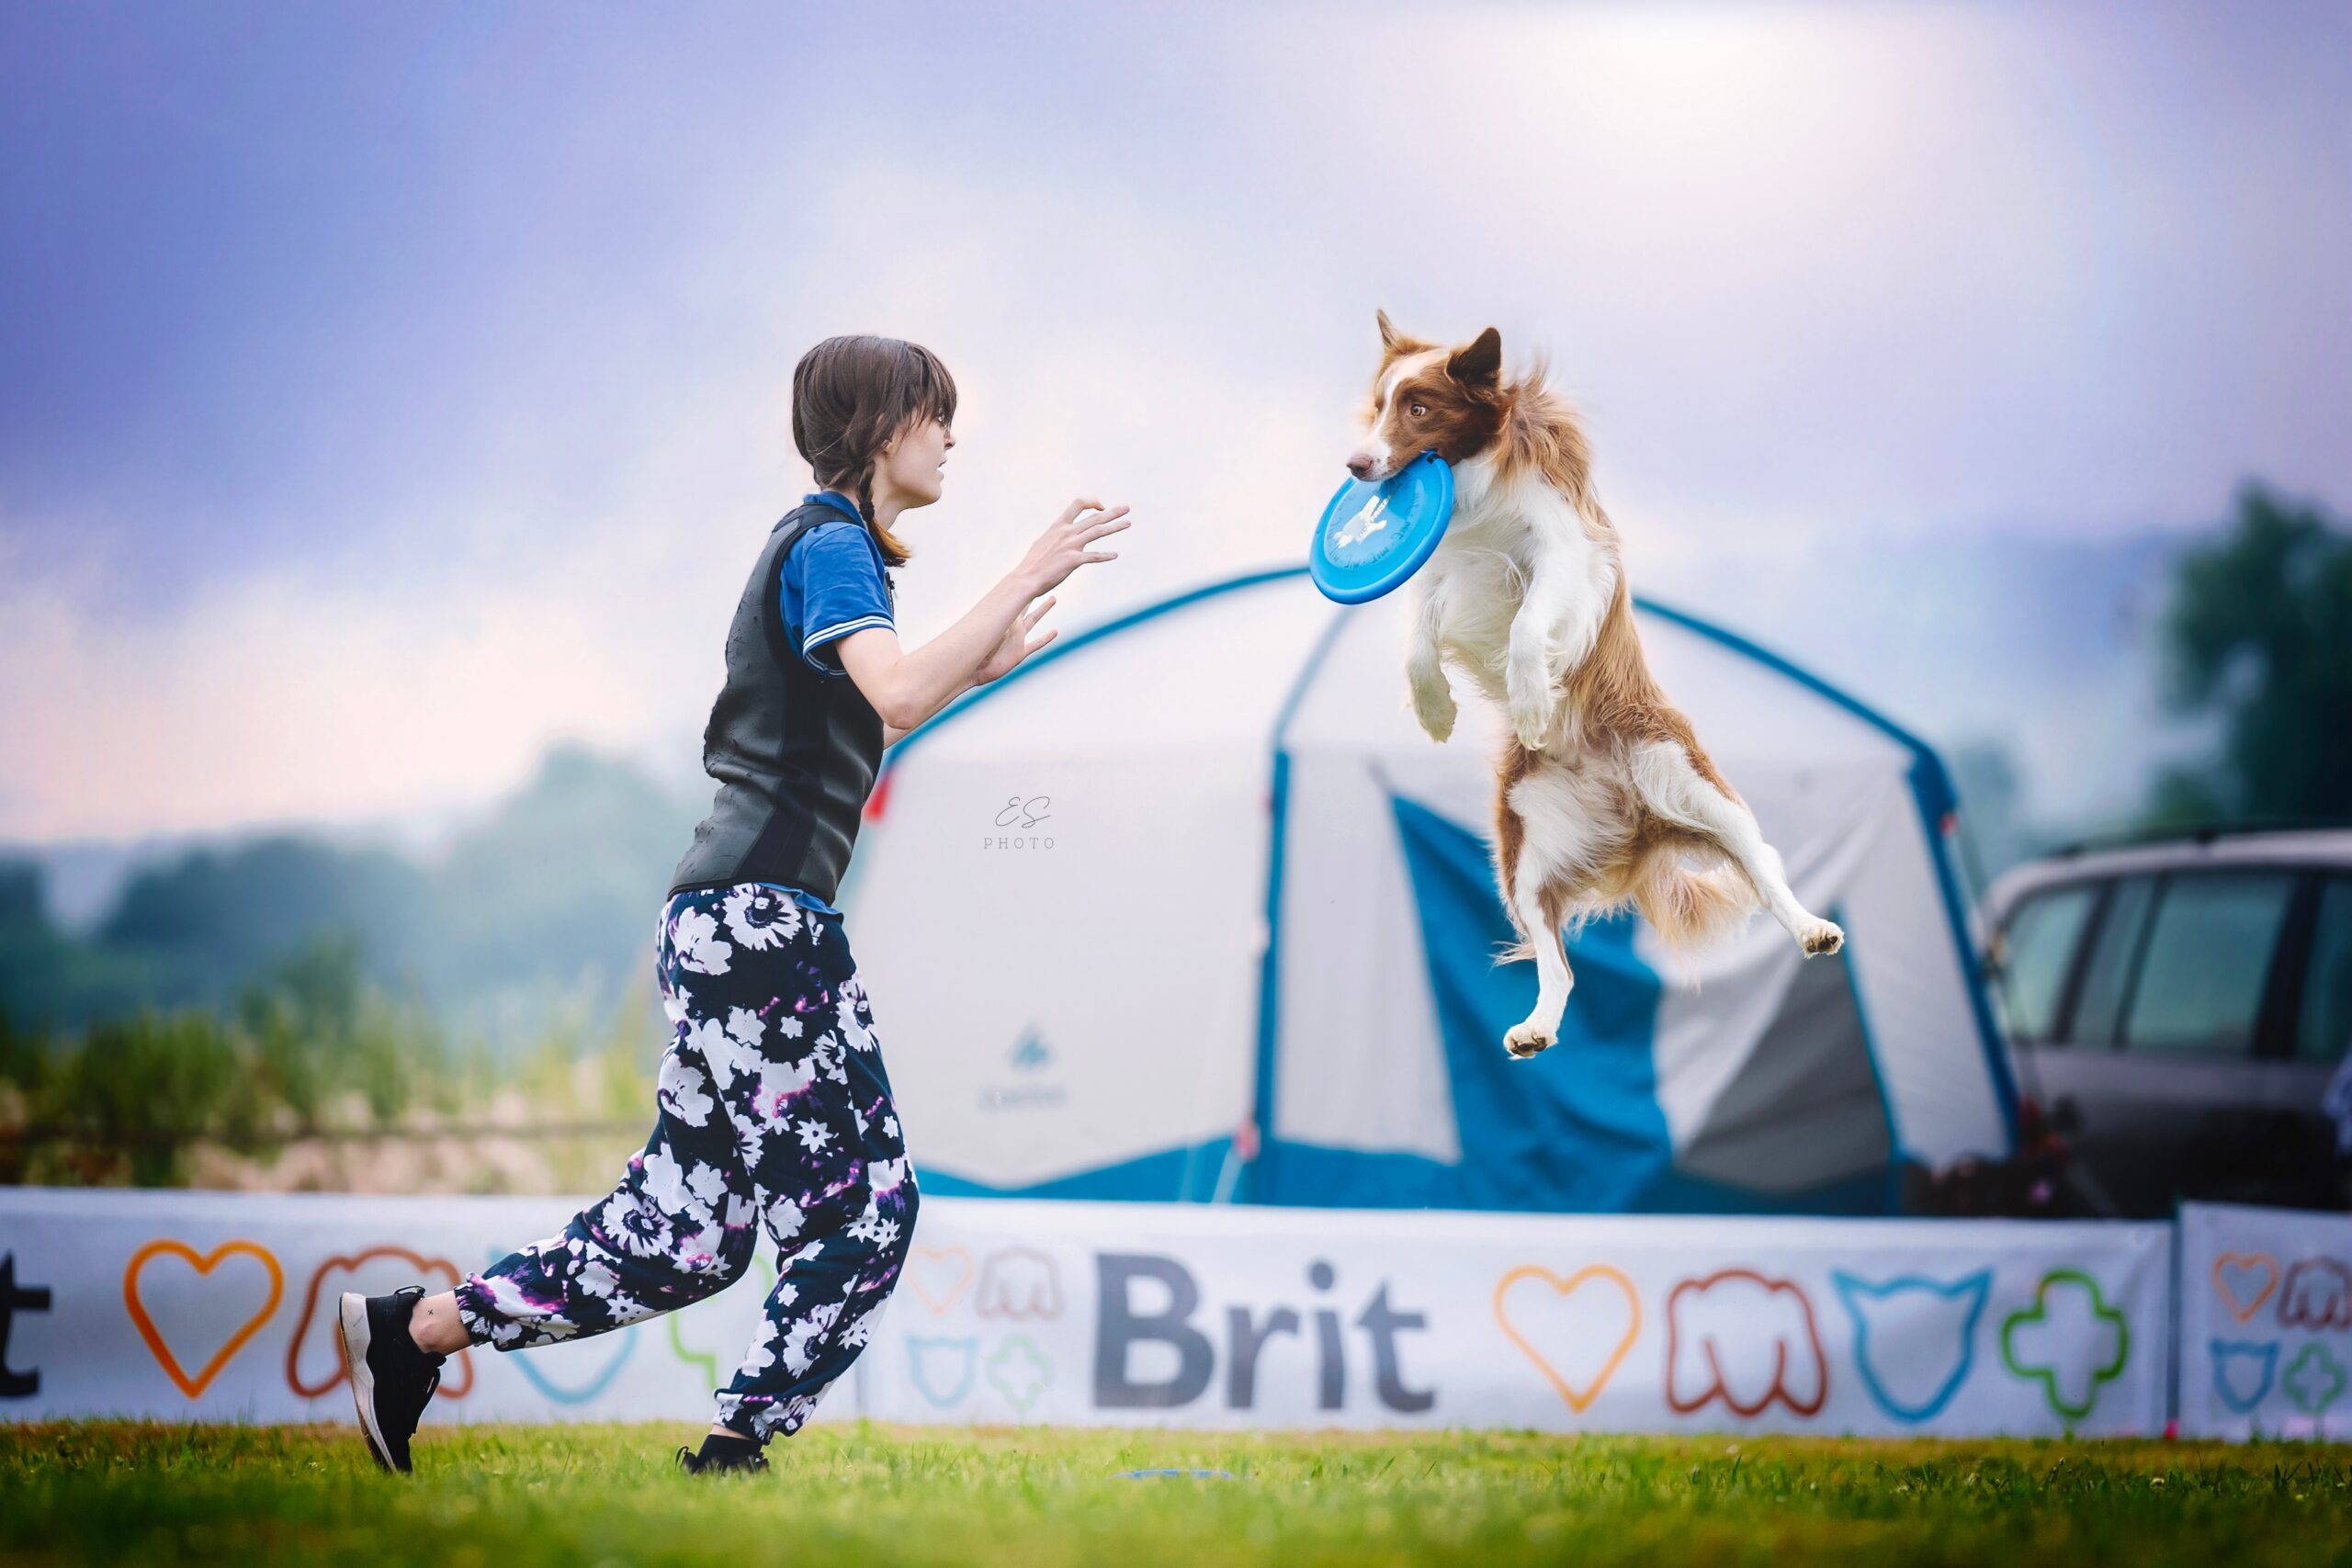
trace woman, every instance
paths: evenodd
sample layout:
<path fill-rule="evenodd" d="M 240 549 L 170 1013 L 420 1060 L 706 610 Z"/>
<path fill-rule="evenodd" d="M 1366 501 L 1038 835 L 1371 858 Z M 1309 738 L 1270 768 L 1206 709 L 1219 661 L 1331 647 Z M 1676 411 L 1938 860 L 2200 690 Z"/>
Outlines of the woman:
<path fill-rule="evenodd" d="M 728 635 L 726 679 L 705 733 L 705 765 L 720 787 L 677 873 L 657 930 L 657 978 L 673 1033 L 659 1067 L 657 1127 L 614 1191 L 574 1216 L 563 1229 L 435 1296 L 413 1285 L 382 1297 L 342 1296 L 339 1330 L 365 1438 L 380 1465 L 407 1472 L 410 1440 L 447 1355 L 471 1343 L 512 1350 L 605 1332 L 701 1300 L 742 1276 L 763 1227 L 781 1249 L 778 1273 L 752 1349 L 718 1396 L 718 1418 L 697 1451 L 677 1453 L 688 1472 L 763 1468 L 765 1441 L 795 1431 L 859 1352 L 906 1257 L 918 1200 L 865 996 L 832 903 L 883 750 L 972 685 L 1000 678 L 1054 638 L 1032 635 L 1058 585 L 1082 564 L 1116 558 L 1093 545 L 1127 526 L 1125 507 L 1074 500 L 1005 578 L 935 640 L 902 653 L 893 626 L 891 567 L 910 558 L 893 530 L 902 513 L 938 501 L 957 394 L 945 367 L 926 349 L 893 339 L 854 335 L 826 340 L 803 357 L 793 377 L 793 438 L 823 489 L 776 524 L 757 560 Z"/>

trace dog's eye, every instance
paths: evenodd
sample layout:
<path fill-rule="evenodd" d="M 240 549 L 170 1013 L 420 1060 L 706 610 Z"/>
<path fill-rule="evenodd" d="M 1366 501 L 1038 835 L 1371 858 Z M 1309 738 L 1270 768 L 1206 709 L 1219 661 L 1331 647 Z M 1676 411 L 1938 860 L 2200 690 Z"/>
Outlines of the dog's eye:
<path fill-rule="evenodd" d="M 1408 413 L 1415 418 L 1425 417 L 1429 412 L 1426 404 L 1417 401 L 1408 404 Z"/>

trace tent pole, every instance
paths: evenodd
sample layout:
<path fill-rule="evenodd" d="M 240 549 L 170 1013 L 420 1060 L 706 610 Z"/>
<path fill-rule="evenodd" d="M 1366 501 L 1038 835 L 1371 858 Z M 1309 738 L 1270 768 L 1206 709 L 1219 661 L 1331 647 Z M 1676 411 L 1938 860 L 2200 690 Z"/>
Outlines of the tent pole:
<path fill-rule="evenodd" d="M 1280 934 L 1290 767 L 1287 736 L 1289 725 L 1348 617 L 1343 608 L 1333 615 L 1296 674 L 1279 711 L 1270 739 L 1271 761 L 1267 807 L 1269 818 L 1262 941 L 1255 1036 L 1255 1065 L 1251 1114 L 1257 1147 L 1235 1195 L 1243 1202 L 1263 1203 L 1272 1190 L 1277 1141 L 1275 1136 L 1277 1041 L 1280 1000 Z"/>

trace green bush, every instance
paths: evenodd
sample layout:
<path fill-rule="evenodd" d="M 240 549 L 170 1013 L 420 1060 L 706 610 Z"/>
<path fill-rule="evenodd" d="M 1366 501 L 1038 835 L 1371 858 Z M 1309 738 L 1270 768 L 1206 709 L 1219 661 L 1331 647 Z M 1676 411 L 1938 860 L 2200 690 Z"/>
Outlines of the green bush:
<path fill-rule="evenodd" d="M 251 1155 L 308 1134 L 397 1130 L 415 1109 L 457 1118 L 514 1082 L 557 1122 L 640 1112 L 650 1097 L 632 1013 L 624 1009 L 599 1032 L 575 1022 L 549 1029 L 504 1070 L 481 1041 L 459 1052 L 418 1000 L 391 997 L 366 979 L 356 940 L 335 935 L 308 945 L 265 985 L 247 987 L 226 1016 L 198 1010 L 148 1011 L 95 1022 L 75 1034 L 46 1036 L 17 1029 L 0 1014 L 0 1076 L 24 1125 L 0 1128 L 0 1182 L 47 1181 L 153 1187 L 185 1184 L 189 1151 L 200 1142 Z M 594 1092 L 578 1092 L 583 1058 Z"/>

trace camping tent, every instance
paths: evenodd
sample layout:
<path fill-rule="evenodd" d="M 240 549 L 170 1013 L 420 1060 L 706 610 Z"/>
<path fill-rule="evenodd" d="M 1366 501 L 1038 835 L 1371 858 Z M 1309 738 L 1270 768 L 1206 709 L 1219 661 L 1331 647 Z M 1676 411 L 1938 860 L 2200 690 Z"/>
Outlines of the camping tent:
<path fill-rule="evenodd" d="M 1894 1204 L 1902 1166 L 2009 1151 L 2015 1098 L 1973 966 L 1944 838 L 1954 798 L 1934 752 L 1847 695 L 1733 635 L 1654 604 L 1636 612 L 1650 663 L 1783 854 L 1799 897 L 1848 930 L 1844 953 L 1808 963 L 1768 918 L 1696 958 L 1675 960 L 1634 916 L 1587 926 L 1567 949 L 1577 979 L 1558 1044 L 1530 1062 L 1507 1058 L 1500 1036 L 1532 1004 L 1534 966 L 1491 962 L 1510 934 L 1487 861 L 1498 714 L 1466 691 L 1453 739 L 1434 745 L 1410 716 L 1402 672 L 1409 594 L 1342 609 L 1319 597 L 1298 568 L 1250 573 L 1178 595 L 1057 642 L 1009 677 L 960 698 L 889 753 L 842 897 L 922 1180 L 932 1192 L 1589 1212 L 1883 1212 Z"/>

